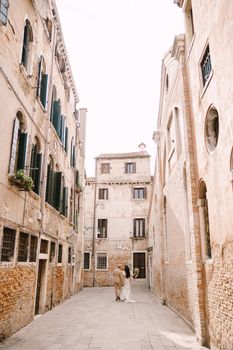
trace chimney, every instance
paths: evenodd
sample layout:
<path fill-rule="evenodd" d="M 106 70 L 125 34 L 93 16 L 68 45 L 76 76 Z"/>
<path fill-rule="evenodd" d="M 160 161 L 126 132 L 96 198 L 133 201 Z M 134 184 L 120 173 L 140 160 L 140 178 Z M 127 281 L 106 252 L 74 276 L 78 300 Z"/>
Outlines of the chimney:
<path fill-rule="evenodd" d="M 141 152 L 145 151 L 146 146 L 142 141 L 138 146 Z"/>

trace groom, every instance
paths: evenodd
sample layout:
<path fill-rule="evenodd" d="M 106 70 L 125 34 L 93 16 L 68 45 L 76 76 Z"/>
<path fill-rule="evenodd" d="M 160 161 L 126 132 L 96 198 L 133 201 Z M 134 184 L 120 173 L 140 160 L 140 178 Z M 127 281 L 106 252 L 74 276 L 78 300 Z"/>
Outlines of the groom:
<path fill-rule="evenodd" d="M 114 281 L 115 293 L 116 297 L 116 301 L 120 300 L 120 296 L 121 290 L 124 284 L 124 277 L 122 271 L 122 267 L 119 263 L 117 267 L 114 271 L 113 275 Z"/>

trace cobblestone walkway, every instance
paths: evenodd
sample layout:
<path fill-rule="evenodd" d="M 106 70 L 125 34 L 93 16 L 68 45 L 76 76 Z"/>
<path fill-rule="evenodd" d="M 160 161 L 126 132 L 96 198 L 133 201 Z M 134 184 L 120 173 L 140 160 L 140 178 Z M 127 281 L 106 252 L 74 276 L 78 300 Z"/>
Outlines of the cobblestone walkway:
<path fill-rule="evenodd" d="M 152 295 L 145 286 L 134 285 L 132 294 L 137 303 L 130 303 L 116 302 L 114 298 L 114 288 L 87 288 L 47 313 L 37 318 L 31 323 L 16 333 L 0 345 L 1 350 L 76 350 L 167 350 L 186 350 L 190 349 L 195 350 L 204 349 L 204 347 L 199 346 L 192 332 L 182 320 L 166 306 L 162 306 L 159 300 Z"/>

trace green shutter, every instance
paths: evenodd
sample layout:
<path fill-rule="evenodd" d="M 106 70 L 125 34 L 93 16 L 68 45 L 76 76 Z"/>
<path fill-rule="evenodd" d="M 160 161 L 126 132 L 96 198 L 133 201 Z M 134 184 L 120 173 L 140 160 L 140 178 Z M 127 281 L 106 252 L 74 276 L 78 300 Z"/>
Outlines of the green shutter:
<path fill-rule="evenodd" d="M 22 169 L 26 168 L 25 167 L 26 154 L 27 148 L 27 133 L 20 133 L 19 136 L 19 142 L 18 153 L 17 166 L 17 170 Z"/>
<path fill-rule="evenodd" d="M 40 92 L 40 100 L 44 108 L 46 109 L 47 105 L 47 95 L 48 79 L 48 74 L 44 74 L 42 73 L 41 83 Z"/>
<path fill-rule="evenodd" d="M 58 135 L 60 134 L 60 130 L 61 116 L 61 107 L 60 102 L 61 101 L 58 100 L 54 101 L 53 110 L 53 124 L 55 128 Z"/>
<path fill-rule="evenodd" d="M 63 145 L 64 145 L 64 130 L 65 132 L 64 128 L 65 122 L 64 117 L 65 116 L 61 115 L 60 131 L 59 135 L 60 137 L 60 139 Z"/>
<path fill-rule="evenodd" d="M 41 153 L 37 153 L 36 155 L 35 164 L 37 169 L 35 171 L 35 175 L 33 181 L 34 179 L 34 186 L 33 191 L 38 194 L 39 194 L 40 188 L 40 183 L 41 169 L 42 155 Z"/>
<path fill-rule="evenodd" d="M 62 210 L 63 215 L 67 217 L 68 213 L 68 187 L 64 187 L 63 190 L 63 212 Z"/>
<path fill-rule="evenodd" d="M 61 192 L 61 188 L 62 172 L 54 172 L 53 177 L 53 183 L 52 200 L 52 204 L 56 210 L 57 209 L 59 212 L 60 206 Z"/>
<path fill-rule="evenodd" d="M 65 130 L 65 142 L 64 140 L 65 151 L 68 152 L 68 127 L 66 127 Z"/>
<path fill-rule="evenodd" d="M 37 96 L 40 96 L 41 80 L 41 72 L 42 64 L 42 60 L 40 59 L 38 68 L 38 72 L 37 87 Z"/>

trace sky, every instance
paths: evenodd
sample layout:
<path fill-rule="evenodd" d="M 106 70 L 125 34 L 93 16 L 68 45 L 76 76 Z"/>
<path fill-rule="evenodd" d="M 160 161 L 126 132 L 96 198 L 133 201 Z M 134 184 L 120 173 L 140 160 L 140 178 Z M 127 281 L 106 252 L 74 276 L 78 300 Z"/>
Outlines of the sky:
<path fill-rule="evenodd" d="M 172 45 L 175 36 L 184 32 L 183 17 L 182 10 L 170 0 L 56 0 L 66 47 L 80 101 L 78 107 L 87 109 L 86 144 L 86 154 L 85 165 L 87 176 L 95 176 L 95 157 L 102 153 L 126 153 L 139 151 L 138 145 L 142 142 L 146 144 L 146 150 L 151 156 L 151 172 L 153 174 L 156 145 L 152 139 L 153 131 L 156 130 L 160 91 L 160 79 L 162 58 Z"/>

